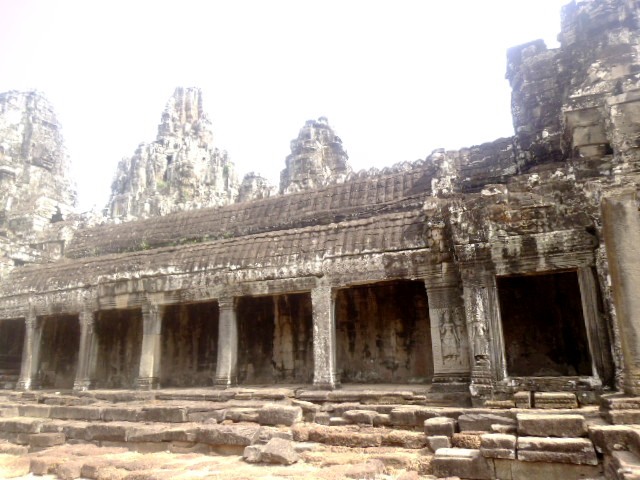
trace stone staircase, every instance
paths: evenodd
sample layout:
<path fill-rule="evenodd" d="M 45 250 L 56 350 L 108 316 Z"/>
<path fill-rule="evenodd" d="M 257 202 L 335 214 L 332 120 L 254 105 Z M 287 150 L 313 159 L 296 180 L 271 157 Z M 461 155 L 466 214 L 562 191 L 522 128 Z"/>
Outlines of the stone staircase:
<path fill-rule="evenodd" d="M 288 388 L 239 388 L 222 390 L 94 391 L 77 393 L 37 392 L 6 392 L 0 396 L 0 454 L 29 460 L 28 471 L 39 474 L 53 474 L 60 478 L 112 478 L 104 475 L 122 455 L 177 455 L 185 461 L 193 456 L 243 458 L 249 463 L 289 465 L 299 459 L 328 467 L 337 453 L 356 452 L 363 455 L 362 469 L 356 469 L 356 478 L 365 470 L 375 472 L 365 478 L 399 478 L 388 473 L 398 471 L 399 466 L 425 478 L 455 477 L 473 479 L 573 479 L 581 478 L 621 480 L 640 479 L 640 426 L 626 423 L 640 418 L 640 400 L 617 395 L 603 396 L 600 406 L 580 406 L 573 393 L 531 394 L 528 403 L 521 398 L 490 408 L 427 406 L 424 392 L 386 389 L 319 391 Z"/>

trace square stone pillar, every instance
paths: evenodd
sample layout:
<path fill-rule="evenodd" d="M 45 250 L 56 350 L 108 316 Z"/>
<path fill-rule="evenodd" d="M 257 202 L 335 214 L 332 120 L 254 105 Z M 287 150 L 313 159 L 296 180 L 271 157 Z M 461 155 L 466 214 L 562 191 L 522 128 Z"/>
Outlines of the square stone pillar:
<path fill-rule="evenodd" d="M 215 384 L 219 386 L 230 387 L 237 385 L 238 355 L 238 328 L 235 299 L 232 297 L 218 299 L 219 315 L 219 322 L 218 345 Z"/>
<path fill-rule="evenodd" d="M 605 197 L 602 202 L 603 231 L 610 273 L 612 293 L 620 335 L 624 365 L 624 391 L 630 395 L 640 395 L 640 215 L 637 196 L 635 190 L 615 196 Z"/>
<path fill-rule="evenodd" d="M 335 305 L 335 293 L 331 287 L 322 285 L 312 289 L 311 294 L 313 313 L 313 342 L 314 364 L 314 377 L 313 381 L 314 387 L 322 389 L 333 389 L 339 386 L 339 379 L 337 374 L 336 357 Z"/>
<path fill-rule="evenodd" d="M 470 390 L 474 403 L 480 403 L 485 399 L 491 396 L 495 382 L 506 377 L 503 342 L 495 276 L 489 272 L 485 272 L 472 279 L 463 279 L 463 294 L 468 333 L 471 367 L 471 381 Z"/>
<path fill-rule="evenodd" d="M 162 307 L 154 304 L 144 306 L 142 311 L 143 321 L 143 333 L 139 372 L 136 382 L 136 388 L 146 390 L 157 388 L 159 383 L 161 346 Z"/>
<path fill-rule="evenodd" d="M 42 329 L 40 324 L 38 326 L 37 318 L 34 312 L 30 311 L 25 319 L 25 333 L 22 356 L 20 376 L 16 386 L 17 390 L 29 390 L 37 387 L 37 371 L 39 360 L 40 345 Z"/>
<path fill-rule="evenodd" d="M 97 353 L 97 344 L 94 332 L 94 327 L 95 319 L 94 312 L 87 310 L 79 313 L 80 333 L 80 342 L 77 371 L 73 389 L 77 391 L 85 391 L 91 388 L 96 365 Z"/>
<path fill-rule="evenodd" d="M 465 311 L 461 283 L 443 283 L 429 279 L 425 283 L 428 299 L 434 369 L 433 387 L 435 388 L 439 385 L 448 384 L 452 386 L 456 384 L 469 384 L 471 372 L 470 354 Z"/>

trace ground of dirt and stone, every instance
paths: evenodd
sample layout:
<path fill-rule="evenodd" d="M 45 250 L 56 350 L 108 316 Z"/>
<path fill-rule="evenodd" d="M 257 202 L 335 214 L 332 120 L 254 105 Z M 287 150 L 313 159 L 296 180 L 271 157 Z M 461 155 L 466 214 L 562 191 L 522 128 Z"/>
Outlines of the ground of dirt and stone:
<path fill-rule="evenodd" d="M 241 455 L 218 453 L 183 453 L 161 452 L 148 453 L 136 452 L 121 447 L 100 447 L 89 444 L 56 446 L 32 453 L 19 453 L 14 446 L 2 443 L 0 458 L 0 478 L 78 479 L 115 480 L 252 479 L 256 478 L 269 479 L 279 478 L 296 479 L 401 479 L 436 478 L 429 475 L 431 455 L 421 451 L 384 447 L 361 449 L 331 446 L 315 445 L 311 450 L 300 452 L 300 461 L 288 466 L 246 463 Z"/>
<path fill-rule="evenodd" d="M 580 403 L 574 393 L 517 394 L 510 400 L 479 408 L 425 405 L 425 392 L 379 389 L 352 391 L 293 391 L 289 389 L 240 388 L 226 390 L 46 392 L 8 392 L 0 395 L 0 478 L 45 478 L 106 480 L 287 478 L 408 480 L 413 479 L 456 478 L 529 480 L 630 479 L 628 472 L 640 473 L 640 398 L 609 396 L 598 406 Z"/>

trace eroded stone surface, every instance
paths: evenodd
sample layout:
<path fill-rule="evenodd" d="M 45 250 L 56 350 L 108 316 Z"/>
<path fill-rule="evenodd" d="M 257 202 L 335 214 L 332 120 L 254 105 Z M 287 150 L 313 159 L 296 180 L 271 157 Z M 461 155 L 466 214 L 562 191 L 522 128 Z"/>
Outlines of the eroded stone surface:
<path fill-rule="evenodd" d="M 112 194 L 109 203 L 109 213 L 112 218 L 130 219 L 156 216 L 178 211 L 233 203 L 237 195 L 238 185 L 233 164 L 225 153 L 214 146 L 211 125 L 203 108 L 201 91 L 196 88 L 177 88 L 168 102 L 162 115 L 156 140 L 149 144 L 142 143 L 132 157 L 123 159 L 119 164 L 112 187 Z"/>

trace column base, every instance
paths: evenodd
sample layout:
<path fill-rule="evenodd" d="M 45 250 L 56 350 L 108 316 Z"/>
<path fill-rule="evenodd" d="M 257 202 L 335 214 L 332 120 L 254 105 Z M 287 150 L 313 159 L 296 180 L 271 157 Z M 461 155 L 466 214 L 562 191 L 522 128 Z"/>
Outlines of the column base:
<path fill-rule="evenodd" d="M 623 388 L 625 394 L 633 396 L 640 396 L 640 375 L 626 372 L 624 374 Z"/>
<path fill-rule="evenodd" d="M 136 389 L 141 390 L 148 390 L 157 389 L 159 386 L 159 379 L 156 377 L 143 377 L 137 379 L 135 385 Z"/>
<path fill-rule="evenodd" d="M 83 380 L 77 380 L 74 382 L 73 389 L 75 391 L 82 392 L 90 390 L 93 386 L 92 381 L 87 379 Z"/>
<path fill-rule="evenodd" d="M 31 379 L 27 379 L 29 380 L 19 380 L 16 384 L 16 390 L 23 391 L 28 391 L 32 389 L 33 387 Z"/>
<path fill-rule="evenodd" d="M 215 386 L 225 388 L 232 388 L 237 386 L 238 385 L 237 378 L 217 377 L 216 377 L 214 382 Z"/>
<path fill-rule="evenodd" d="M 432 380 L 431 392 L 464 392 L 468 394 L 471 381 L 469 374 L 457 374 L 435 374 Z"/>
<path fill-rule="evenodd" d="M 316 390 L 332 390 L 340 388 L 340 380 L 337 374 L 331 374 L 325 377 L 324 375 L 319 378 L 314 378 L 312 388 Z"/>
<path fill-rule="evenodd" d="M 341 386 L 340 382 L 314 382 L 312 386 L 310 387 L 314 390 L 335 390 L 340 388 Z"/>

